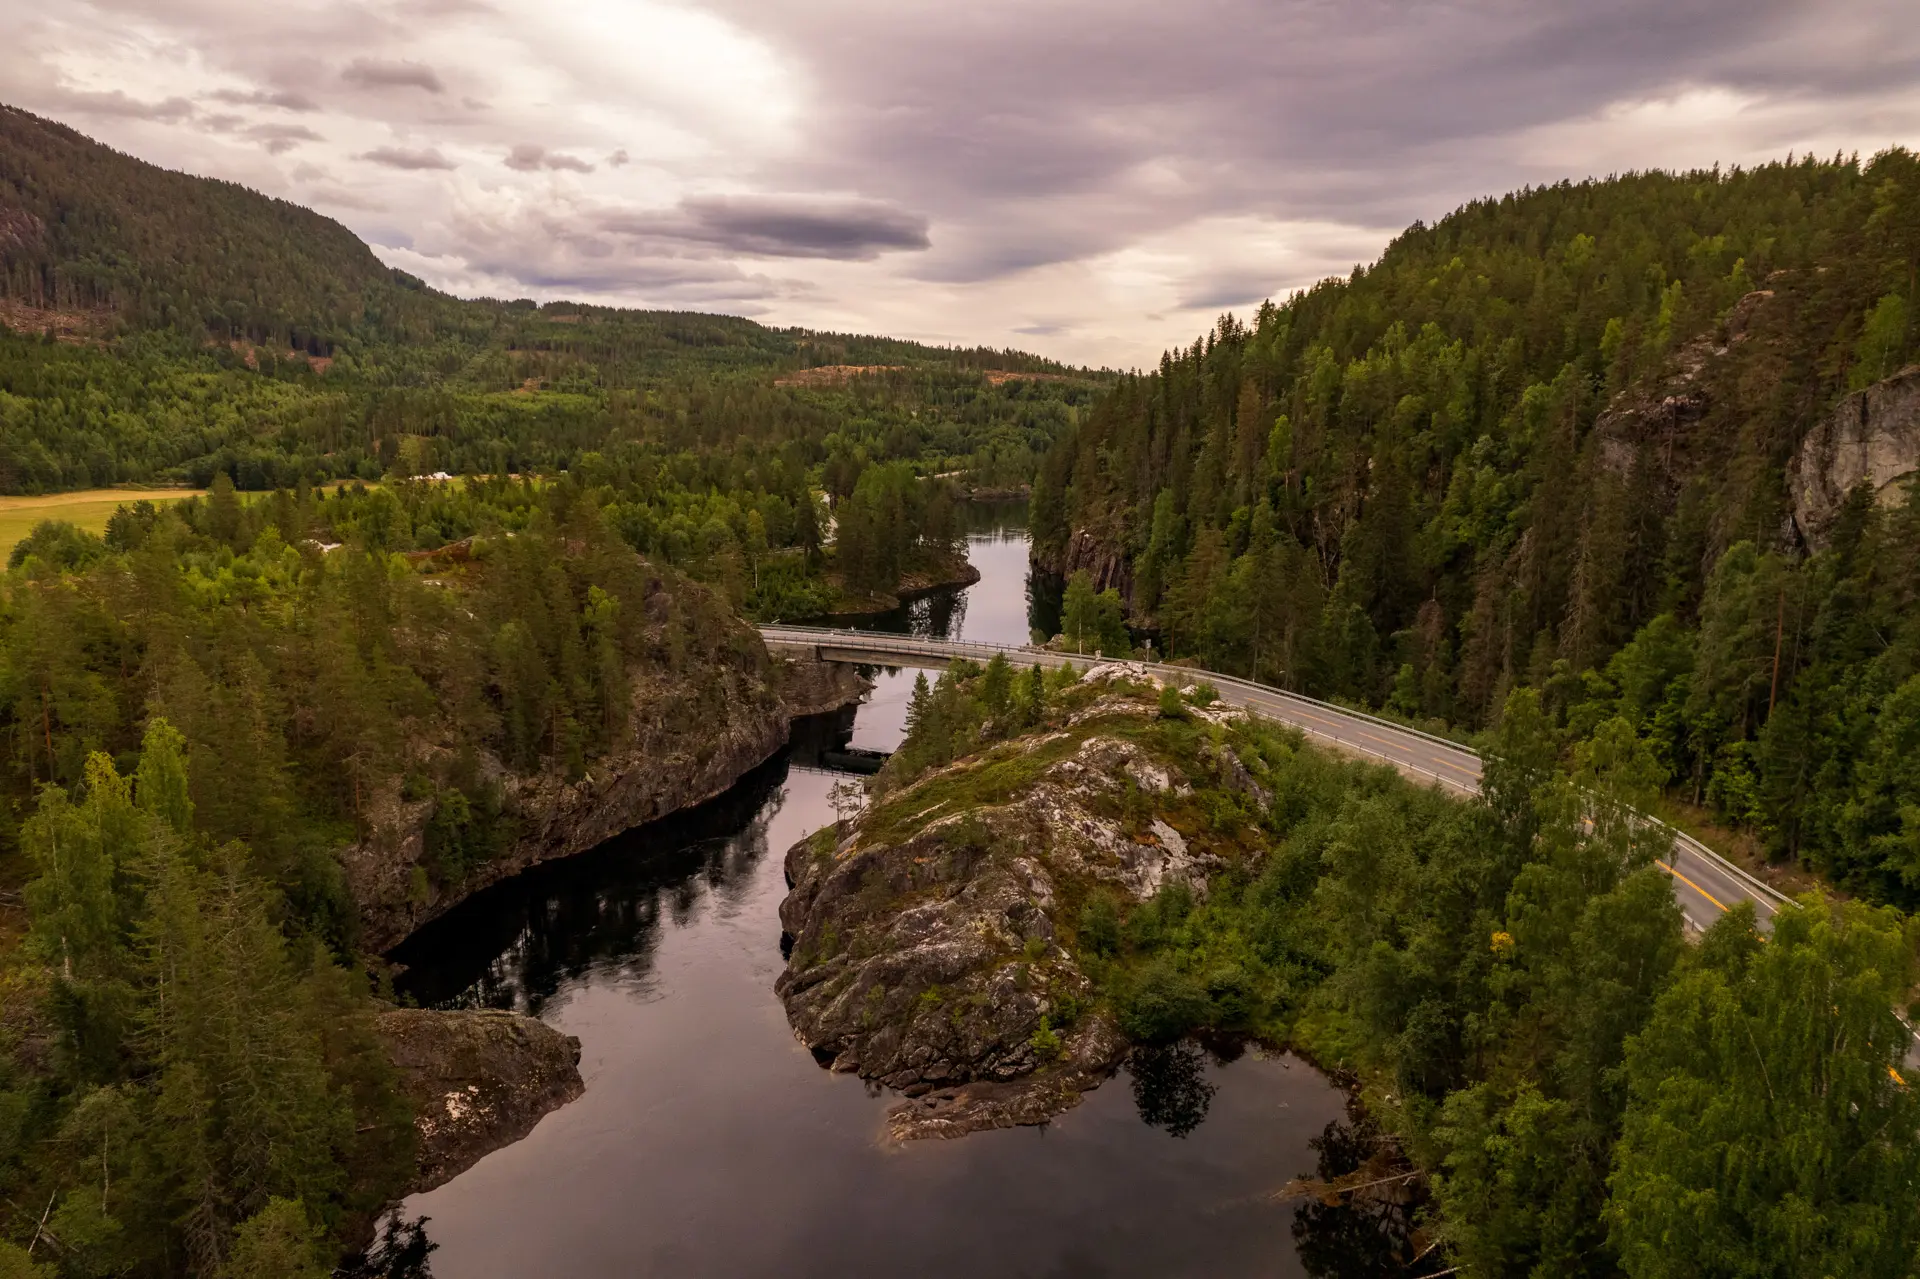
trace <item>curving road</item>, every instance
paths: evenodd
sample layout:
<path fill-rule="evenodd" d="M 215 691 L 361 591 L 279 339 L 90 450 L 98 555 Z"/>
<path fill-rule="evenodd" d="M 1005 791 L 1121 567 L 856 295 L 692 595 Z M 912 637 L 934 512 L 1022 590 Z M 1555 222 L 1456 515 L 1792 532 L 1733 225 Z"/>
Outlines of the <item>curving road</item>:
<path fill-rule="evenodd" d="M 1474 751 L 1455 742 L 1361 713 L 1237 678 L 1154 663 L 1129 662 L 1128 666 L 1165 679 L 1204 676 L 1219 690 L 1222 700 L 1294 727 L 1348 751 L 1375 757 L 1410 775 L 1467 795 L 1478 793 L 1482 762 Z M 1070 656 L 1036 649 L 968 641 L 948 641 L 872 632 L 775 625 L 760 628 L 769 649 L 804 653 L 822 660 L 941 670 L 957 657 L 985 661 L 1000 652 L 1013 664 L 1056 667 L 1070 662 L 1083 666 L 1103 659 Z M 1671 876 L 1688 925 L 1702 931 L 1727 909 L 1743 901 L 1752 901 L 1762 931 L 1770 930 L 1772 915 L 1790 900 L 1680 831 L 1673 831 L 1673 855 L 1663 867 Z"/>

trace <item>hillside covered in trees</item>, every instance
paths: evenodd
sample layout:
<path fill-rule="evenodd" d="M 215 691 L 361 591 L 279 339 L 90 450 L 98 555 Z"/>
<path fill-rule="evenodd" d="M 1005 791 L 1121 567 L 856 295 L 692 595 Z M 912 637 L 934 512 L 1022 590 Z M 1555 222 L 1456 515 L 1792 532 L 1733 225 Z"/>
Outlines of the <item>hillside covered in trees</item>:
<path fill-rule="evenodd" d="M 1043 561 L 1118 591 L 1165 651 L 1229 671 L 1472 731 L 1495 721 L 1510 689 L 1532 686 L 1566 744 L 1620 721 L 1650 745 L 1668 787 L 1857 892 L 1910 907 L 1920 900 L 1920 598 L 1920 511 L 1905 480 L 1920 462 L 1920 375 L 1901 373 L 1920 348 L 1920 160 L 1896 149 L 1870 161 L 1800 159 L 1747 170 L 1643 174 L 1543 188 L 1470 204 L 1431 227 L 1415 224 L 1375 263 L 1218 328 L 1107 395 L 1047 459 L 1035 497 L 1036 552 Z"/>
<path fill-rule="evenodd" d="M 1100 381 L 1023 355 L 767 328 L 742 319 L 449 298 L 387 268 L 337 223 L 236 186 L 158 170 L 13 109 L 0 113 L 0 492 L 45 492 L 131 481 L 206 486 L 207 493 L 160 505 L 131 494 L 102 533 L 48 520 L 12 549 L 0 588 L 0 1270 L 0 1274 L 322 1276 L 415 1179 L 417 1140 L 405 1084 L 376 1034 L 379 950 L 486 883 L 718 793 L 785 740 L 783 676 L 740 614 L 799 617 L 845 603 L 889 606 L 898 587 L 963 570 L 953 471 L 977 485 L 1017 487 Z"/>
<path fill-rule="evenodd" d="M 1037 554 L 1078 578 L 1063 602 L 1076 648 L 1127 648 L 1126 612 L 1177 656 L 1491 736 L 1488 797 L 1467 807 L 1207 712 L 1205 692 L 1137 689 L 1126 733 L 1205 780 L 1164 813 L 1221 861 L 1210 892 L 1075 899 L 1060 932 L 1087 965 L 1085 1005 L 1145 1043 L 1200 1030 L 1287 1038 L 1367 1075 L 1371 1102 L 1431 1179 L 1446 1255 L 1483 1273 L 1703 1274 L 1737 1254 L 1830 1274 L 1911 1269 L 1915 1092 L 1897 1076 L 1912 931 L 1893 911 L 1856 904 L 1789 915 L 1764 948 L 1742 915 L 1688 948 L 1646 832 L 1624 816 L 1663 782 L 1861 891 L 1910 906 L 1920 892 L 1920 509 L 1873 458 L 1897 457 L 1920 264 L 1920 173 L 1910 155 L 1568 185 L 1478 204 L 1398 239 L 1379 264 L 1218 329 L 1144 378 L 1081 374 L 1023 356 L 789 330 L 729 318 L 450 298 L 385 268 L 342 227 L 238 187 L 159 171 L 18 111 L 0 118 L 0 492 L 38 492 L 132 480 L 210 487 L 165 509 L 133 502 L 100 534 L 49 522 L 16 547 L 0 586 L 0 926 L 0 1274 L 321 1275 L 407 1183 L 416 1130 L 371 1030 L 380 978 L 367 952 L 519 856 L 543 812 L 608 810 L 613 755 L 646 777 L 774 750 L 782 716 L 767 655 L 739 616 L 797 617 L 953 567 L 958 530 L 947 472 L 1010 487 L 1034 472 Z M 1070 675 L 1014 680 L 1003 663 L 925 687 L 877 799 L 1027 775 L 1095 694 Z M 376 935 L 358 890 L 369 861 L 392 868 Z M 1128 788 L 1109 815 L 1138 833 L 1159 801 Z"/>

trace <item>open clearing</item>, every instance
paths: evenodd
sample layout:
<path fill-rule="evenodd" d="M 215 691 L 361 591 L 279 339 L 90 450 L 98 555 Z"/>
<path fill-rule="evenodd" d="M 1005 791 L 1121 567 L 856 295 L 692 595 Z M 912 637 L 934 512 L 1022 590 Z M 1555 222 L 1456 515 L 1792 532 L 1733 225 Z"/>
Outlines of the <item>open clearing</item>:
<path fill-rule="evenodd" d="M 15 544 L 27 536 L 35 524 L 48 519 L 65 520 L 96 534 L 104 532 L 108 519 L 118 506 L 144 500 L 160 503 L 173 502 L 200 492 L 192 489 L 122 487 L 94 489 L 42 495 L 0 495 L 0 563 L 10 553 Z"/>

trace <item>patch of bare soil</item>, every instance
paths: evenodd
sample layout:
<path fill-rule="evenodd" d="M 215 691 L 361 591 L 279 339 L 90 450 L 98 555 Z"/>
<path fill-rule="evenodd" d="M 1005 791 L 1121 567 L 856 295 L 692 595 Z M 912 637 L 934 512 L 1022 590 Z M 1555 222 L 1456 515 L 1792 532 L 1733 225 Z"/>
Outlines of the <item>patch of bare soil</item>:
<path fill-rule="evenodd" d="M 823 387 L 844 385 L 855 377 L 897 371 L 906 367 L 898 365 L 828 365 L 794 371 L 775 379 L 774 385 L 785 387 Z"/>
<path fill-rule="evenodd" d="M 17 332 L 27 334 L 41 334 L 51 329 L 58 341 L 81 344 L 97 340 L 97 335 L 110 325 L 112 314 L 111 309 L 67 310 L 35 307 L 15 299 L 0 298 L 0 323 Z"/>

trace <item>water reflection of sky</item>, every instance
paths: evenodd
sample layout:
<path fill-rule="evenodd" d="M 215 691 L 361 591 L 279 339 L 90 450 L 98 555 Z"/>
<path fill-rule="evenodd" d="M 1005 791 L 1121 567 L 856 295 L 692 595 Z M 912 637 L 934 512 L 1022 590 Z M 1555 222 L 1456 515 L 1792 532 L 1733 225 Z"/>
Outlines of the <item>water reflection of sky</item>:
<path fill-rule="evenodd" d="M 968 561 L 981 572 L 980 582 L 963 593 L 933 595 L 910 603 L 905 608 L 877 619 L 847 619 L 856 626 L 933 637 L 1021 645 L 1030 640 L 1028 543 L 1024 505 L 996 505 L 972 513 L 972 519 L 992 518 L 993 524 L 968 532 Z M 875 672 L 875 689 L 860 713 L 852 744 L 865 749 L 892 750 L 899 745 L 916 670 Z"/>

